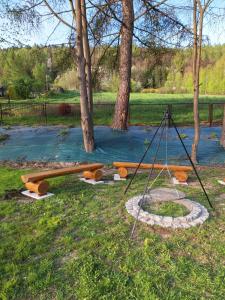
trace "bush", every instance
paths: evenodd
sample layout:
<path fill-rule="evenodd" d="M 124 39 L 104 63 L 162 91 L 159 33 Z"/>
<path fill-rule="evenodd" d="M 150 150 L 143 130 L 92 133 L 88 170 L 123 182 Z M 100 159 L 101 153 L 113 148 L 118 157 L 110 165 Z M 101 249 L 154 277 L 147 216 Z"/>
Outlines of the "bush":
<path fill-rule="evenodd" d="M 55 79 L 54 84 L 55 88 L 60 87 L 64 89 L 65 90 L 79 90 L 79 80 L 77 72 L 75 69 L 70 69 L 72 70 L 68 70 L 64 73 L 59 76 Z"/>
<path fill-rule="evenodd" d="M 141 82 L 137 81 L 134 81 L 132 78 L 131 80 L 131 92 L 140 92 L 142 88 Z"/>
<path fill-rule="evenodd" d="M 0 143 L 7 140 L 8 138 L 9 140 L 9 135 L 7 134 L 0 134 Z"/>
<path fill-rule="evenodd" d="M 103 91 L 113 92 L 117 92 L 119 87 L 119 76 L 115 73 L 111 75 L 108 79 L 103 81 L 101 85 Z"/>
<path fill-rule="evenodd" d="M 157 93 L 160 91 L 158 89 L 152 88 L 146 88 L 142 90 L 142 93 Z"/>
<path fill-rule="evenodd" d="M 19 78 L 21 79 L 14 80 L 8 87 L 8 94 L 10 98 L 16 98 L 25 99 L 29 98 L 30 94 L 32 90 L 33 81 L 31 79 L 27 78 Z"/>
<path fill-rule="evenodd" d="M 72 109 L 71 105 L 64 103 L 63 103 L 59 105 L 59 114 L 62 116 L 69 115 L 71 113 Z"/>

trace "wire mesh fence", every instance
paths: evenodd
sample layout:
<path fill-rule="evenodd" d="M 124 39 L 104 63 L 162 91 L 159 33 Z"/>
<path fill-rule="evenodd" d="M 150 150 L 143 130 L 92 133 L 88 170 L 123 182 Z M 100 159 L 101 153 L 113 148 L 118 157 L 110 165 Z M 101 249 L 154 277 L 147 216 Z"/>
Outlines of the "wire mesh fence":
<path fill-rule="evenodd" d="M 56 125 L 79 126 L 81 116 L 79 103 L 74 104 L 62 103 L 38 103 L 29 102 L 25 103 L 14 103 L 0 104 L 0 121 L 1 125 Z M 168 110 L 172 113 L 174 121 L 179 125 L 193 125 L 193 106 L 191 102 L 187 103 L 160 104 L 146 103 L 131 103 L 129 106 L 129 119 L 128 121 L 130 125 L 158 125 L 165 111 Z M 225 103 L 212 102 L 208 103 L 199 103 L 199 114 L 201 123 L 209 126 L 222 124 L 224 106 Z M 111 125 L 113 117 L 115 103 L 95 103 L 93 108 L 94 112 L 94 125 Z"/>

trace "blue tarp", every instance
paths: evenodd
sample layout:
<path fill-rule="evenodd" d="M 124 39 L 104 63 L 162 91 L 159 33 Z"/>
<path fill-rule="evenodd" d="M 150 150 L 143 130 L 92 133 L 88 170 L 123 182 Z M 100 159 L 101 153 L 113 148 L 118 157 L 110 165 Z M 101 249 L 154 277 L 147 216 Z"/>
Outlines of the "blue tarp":
<path fill-rule="evenodd" d="M 125 132 L 114 131 L 110 128 L 105 126 L 96 126 L 95 130 L 96 150 L 90 154 L 86 153 L 83 149 L 81 128 L 68 128 L 68 133 L 64 135 L 59 135 L 63 127 L 14 127 L 8 130 L 0 127 L 0 133 L 5 133 L 9 134 L 10 138 L 4 142 L 0 142 L 0 160 L 23 161 L 64 161 L 69 162 L 74 161 L 85 162 L 83 161 L 110 163 L 114 161 L 127 161 L 138 162 L 142 156 L 155 131 L 156 127 L 132 126 Z M 204 165 L 225 164 L 225 151 L 219 143 L 219 139 L 221 134 L 221 127 L 203 127 L 201 130 L 201 138 L 198 151 L 199 163 Z M 173 128 L 168 128 L 168 163 L 188 164 L 187 158 L 179 140 Z M 193 128 L 187 127 L 183 127 L 178 130 L 183 135 L 183 140 L 189 152 L 191 151 L 191 146 L 193 138 Z M 166 132 L 163 133 L 161 146 L 159 150 L 157 162 L 165 163 L 166 147 Z M 156 141 L 153 145 L 144 162 L 151 162 L 156 150 L 156 146 L 159 140 L 160 132 L 158 133 Z"/>

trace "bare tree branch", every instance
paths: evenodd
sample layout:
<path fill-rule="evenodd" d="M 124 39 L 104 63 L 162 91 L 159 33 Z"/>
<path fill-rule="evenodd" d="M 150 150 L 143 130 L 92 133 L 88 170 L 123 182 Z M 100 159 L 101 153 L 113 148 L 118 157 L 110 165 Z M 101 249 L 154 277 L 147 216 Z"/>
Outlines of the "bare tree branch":
<path fill-rule="evenodd" d="M 72 26 L 58 15 L 57 12 L 56 13 L 46 0 L 43 0 L 45 4 L 52 14 L 61 22 L 68 27 L 72 29 L 74 29 Z"/>

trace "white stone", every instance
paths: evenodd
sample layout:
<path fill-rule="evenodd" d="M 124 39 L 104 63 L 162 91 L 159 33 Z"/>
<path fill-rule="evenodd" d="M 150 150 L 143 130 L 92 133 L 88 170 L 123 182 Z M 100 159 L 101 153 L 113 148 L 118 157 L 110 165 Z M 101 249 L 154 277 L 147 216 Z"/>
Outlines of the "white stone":
<path fill-rule="evenodd" d="M 179 182 L 174 176 L 172 179 L 172 183 L 175 185 L 183 185 L 188 186 L 188 183 L 186 182 Z"/>
<path fill-rule="evenodd" d="M 221 180 L 218 180 L 218 183 L 222 185 L 225 185 L 225 181 Z"/>
<path fill-rule="evenodd" d="M 155 225 L 155 221 L 151 219 L 146 219 L 146 223 L 149 225 Z"/>
<path fill-rule="evenodd" d="M 167 217 L 169 216 L 165 217 L 162 217 L 162 221 L 168 223 L 172 223 L 173 221 L 173 217 Z"/>
<path fill-rule="evenodd" d="M 32 193 L 28 190 L 24 191 L 23 191 L 20 193 L 28 197 L 38 200 L 44 199 L 50 197 L 54 195 L 53 193 L 47 193 L 46 195 L 40 196 L 37 194 L 32 192 Z"/>
<path fill-rule="evenodd" d="M 90 179 L 80 178 L 80 181 L 90 184 L 95 185 L 100 184 L 104 184 L 104 181 L 96 181 L 92 179 Z"/>
<path fill-rule="evenodd" d="M 140 206 L 144 195 L 140 195 L 132 198 L 128 200 L 125 206 L 129 214 L 131 214 L 135 218 L 137 218 L 142 222 L 146 223 L 150 225 L 157 225 L 163 227 L 168 227 L 176 229 L 177 228 L 187 228 L 201 224 L 210 216 L 206 208 L 200 204 L 195 202 L 188 199 L 173 199 L 172 201 L 179 204 L 183 205 L 189 209 L 190 213 L 186 216 L 173 218 L 174 217 L 164 217 L 159 215 L 153 214 L 143 210 Z M 148 198 L 153 202 L 160 201 L 156 199 L 160 194 L 165 198 L 159 197 L 161 201 L 170 201 L 171 199 L 166 200 L 165 193 L 167 190 L 171 191 L 171 189 L 162 188 L 160 193 L 158 193 L 159 189 L 152 190 L 154 197 L 145 196 L 145 199 Z M 184 198 L 185 194 L 183 193 L 181 196 Z M 159 195 L 156 197 L 154 196 Z M 139 212 L 139 216 L 138 215 Z"/>
<path fill-rule="evenodd" d="M 113 176 L 114 181 L 126 181 L 126 178 L 121 178 L 119 174 L 114 174 L 114 178 Z"/>

